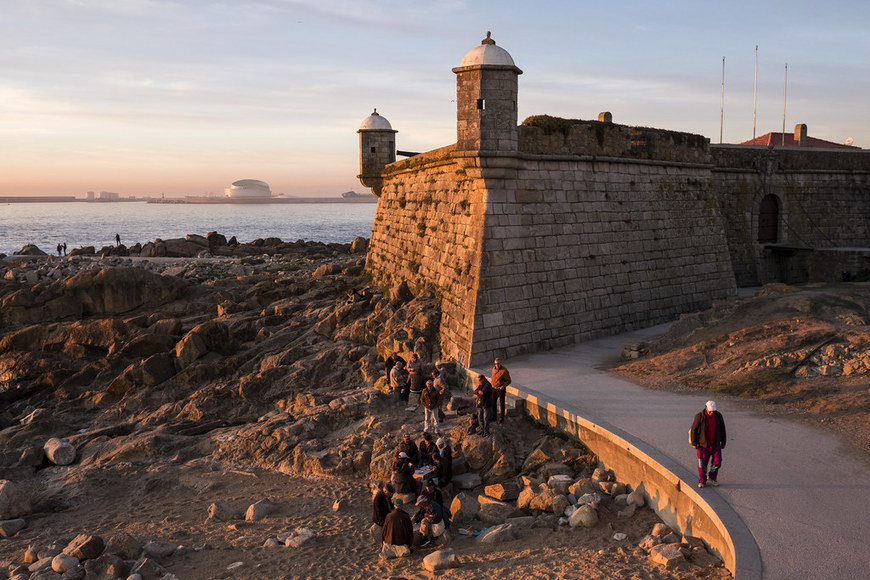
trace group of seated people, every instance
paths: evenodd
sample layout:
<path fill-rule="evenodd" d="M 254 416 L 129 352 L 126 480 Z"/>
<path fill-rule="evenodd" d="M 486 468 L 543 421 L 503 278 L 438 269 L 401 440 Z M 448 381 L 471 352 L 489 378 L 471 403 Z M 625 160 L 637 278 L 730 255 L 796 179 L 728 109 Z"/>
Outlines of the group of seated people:
<path fill-rule="evenodd" d="M 419 446 L 412 441 L 409 433 L 405 432 L 397 448 L 392 468 L 393 474 L 393 483 L 377 482 L 378 490 L 373 499 L 373 523 L 381 527 L 382 551 L 385 557 L 398 557 L 409 554 L 412 548 L 426 544 L 442 536 L 450 526 L 450 514 L 444 503 L 442 488 L 452 480 L 452 450 L 446 439 L 440 438 L 433 444 L 431 434 L 425 432 Z M 402 507 L 404 499 L 393 495 L 416 496 L 417 511 L 412 518 Z M 414 476 L 417 469 L 424 472 L 425 484 Z"/>

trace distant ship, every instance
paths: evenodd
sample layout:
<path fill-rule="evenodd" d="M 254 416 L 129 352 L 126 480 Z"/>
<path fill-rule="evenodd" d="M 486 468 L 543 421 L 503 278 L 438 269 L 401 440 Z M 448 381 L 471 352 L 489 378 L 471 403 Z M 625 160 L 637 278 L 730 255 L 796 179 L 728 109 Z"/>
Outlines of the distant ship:
<path fill-rule="evenodd" d="M 373 196 L 369 193 L 358 193 L 352 190 L 342 193 L 341 196 L 343 198 L 368 198 Z"/>

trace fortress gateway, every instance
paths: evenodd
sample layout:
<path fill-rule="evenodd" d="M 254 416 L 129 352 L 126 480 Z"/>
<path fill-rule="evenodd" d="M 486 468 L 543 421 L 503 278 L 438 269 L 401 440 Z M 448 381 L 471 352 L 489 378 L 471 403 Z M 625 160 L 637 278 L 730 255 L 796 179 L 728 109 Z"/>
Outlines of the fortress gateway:
<path fill-rule="evenodd" d="M 806 147 L 806 126 L 797 126 L 794 147 L 712 146 L 700 135 L 613 124 L 609 113 L 601 113 L 597 122 L 535 116 L 517 125 L 518 68 L 509 54 L 488 37 L 467 53 L 457 68 L 457 143 L 396 162 L 395 129 L 375 111 L 360 126 L 361 182 L 379 197 L 366 266 L 377 285 L 394 286 L 405 280 L 414 289 L 432 282 L 442 297 L 441 343 L 444 356 L 467 366 L 488 363 L 493 355 L 508 357 L 672 320 L 684 313 L 735 295 L 736 287 L 775 281 L 797 282 L 838 278 L 870 267 L 870 230 L 870 153 L 859 149 L 829 150 Z"/>

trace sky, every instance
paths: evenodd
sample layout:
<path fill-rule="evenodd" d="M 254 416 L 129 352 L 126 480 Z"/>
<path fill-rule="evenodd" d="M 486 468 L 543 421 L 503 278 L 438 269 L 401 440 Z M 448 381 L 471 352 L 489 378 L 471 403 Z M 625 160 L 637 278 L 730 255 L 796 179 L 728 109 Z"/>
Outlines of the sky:
<path fill-rule="evenodd" d="M 232 181 L 247 178 L 265 180 L 275 194 L 330 196 L 352 189 L 361 192 L 357 128 L 375 107 L 397 129 L 397 149 L 422 152 L 456 142 L 455 77 L 451 70 L 488 32 L 524 72 L 519 78 L 519 120 L 538 113 L 586 120 L 610 110 L 616 123 L 699 133 L 719 143 L 722 61 L 725 57 L 724 143 L 752 139 L 755 49 L 758 45 L 756 135 L 782 130 L 784 75 L 787 62 L 786 132 L 805 122 L 811 136 L 870 149 L 870 3 L 863 1 L 741 1 L 722 2 L 625 0 L 617 2 L 480 0 L 396 1 L 392 0 L 0 0 L 0 195 L 84 195 L 86 191 L 111 191 L 129 195 L 220 195 Z"/>

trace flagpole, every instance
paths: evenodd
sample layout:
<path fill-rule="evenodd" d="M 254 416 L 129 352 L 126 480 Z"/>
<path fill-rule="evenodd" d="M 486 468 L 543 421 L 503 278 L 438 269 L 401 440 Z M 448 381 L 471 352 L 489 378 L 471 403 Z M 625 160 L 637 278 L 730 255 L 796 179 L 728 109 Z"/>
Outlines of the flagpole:
<path fill-rule="evenodd" d="M 787 87 L 787 63 L 785 63 L 784 93 L 783 100 L 783 114 L 782 137 L 782 145 L 785 146 L 785 139 L 786 117 L 786 109 Z"/>
<path fill-rule="evenodd" d="M 719 143 L 722 144 L 723 142 L 724 109 L 724 97 L 725 75 L 725 58 L 723 55 L 722 62 L 722 79 L 721 86 L 720 109 L 720 139 Z"/>
<path fill-rule="evenodd" d="M 756 124 L 757 102 L 757 88 L 758 56 L 758 44 L 755 47 L 755 63 L 754 86 L 753 109 L 753 141 L 756 137 Z"/>

